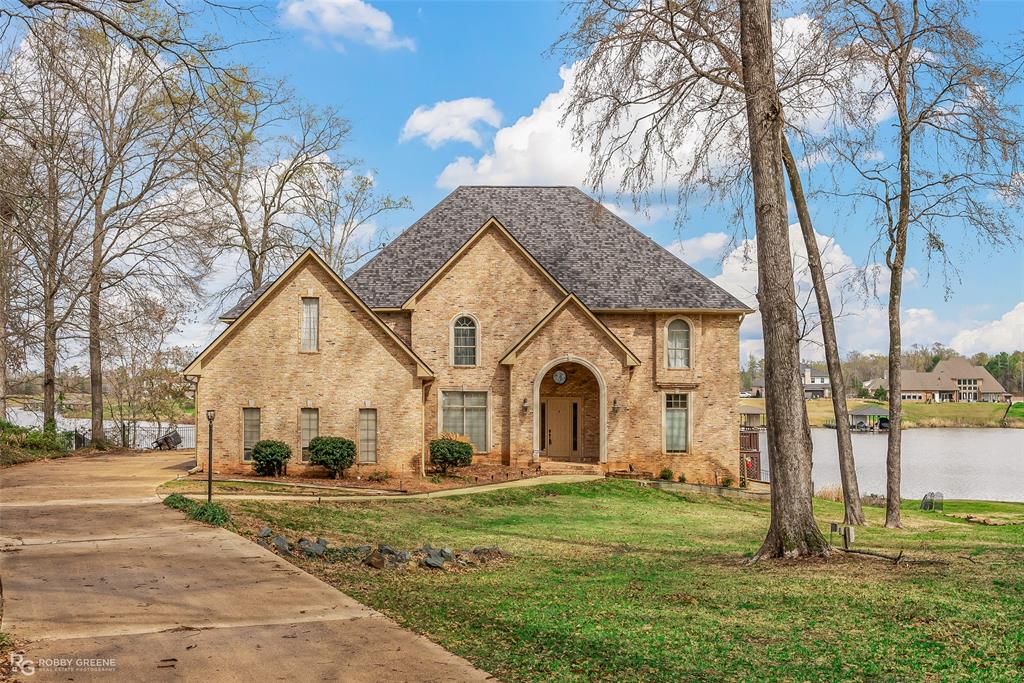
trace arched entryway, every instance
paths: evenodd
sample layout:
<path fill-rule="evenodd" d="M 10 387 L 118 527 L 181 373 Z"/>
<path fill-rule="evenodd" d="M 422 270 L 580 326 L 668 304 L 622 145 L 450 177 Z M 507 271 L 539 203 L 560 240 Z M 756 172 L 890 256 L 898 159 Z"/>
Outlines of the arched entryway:
<path fill-rule="evenodd" d="M 592 363 L 577 357 L 565 356 L 548 362 L 536 375 L 533 390 L 533 450 L 536 458 L 548 460 L 591 463 L 606 462 L 607 404 L 605 384 L 600 372 Z"/>

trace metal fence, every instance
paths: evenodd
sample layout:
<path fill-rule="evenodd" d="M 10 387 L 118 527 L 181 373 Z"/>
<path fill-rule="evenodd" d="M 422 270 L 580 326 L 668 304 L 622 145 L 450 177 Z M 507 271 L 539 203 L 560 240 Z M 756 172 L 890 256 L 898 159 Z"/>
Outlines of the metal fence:
<path fill-rule="evenodd" d="M 171 425 L 163 425 L 151 422 L 137 421 L 131 421 L 118 425 L 107 425 L 104 430 L 104 435 L 107 442 L 127 448 L 140 449 L 146 449 L 153 448 L 157 439 L 172 431 L 177 431 L 182 440 L 176 449 L 194 449 L 196 444 L 196 426 L 191 424 Z M 91 443 L 91 431 L 87 428 L 75 427 L 73 439 L 74 448 L 81 448 Z"/>

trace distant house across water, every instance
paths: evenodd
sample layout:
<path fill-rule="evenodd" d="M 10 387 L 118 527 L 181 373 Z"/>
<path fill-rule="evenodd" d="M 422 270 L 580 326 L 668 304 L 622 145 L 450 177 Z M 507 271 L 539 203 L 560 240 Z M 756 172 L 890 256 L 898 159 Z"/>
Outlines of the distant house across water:
<path fill-rule="evenodd" d="M 805 399 L 831 398 L 832 393 L 830 380 L 827 372 L 802 363 L 801 370 Z M 753 380 L 751 386 L 751 393 L 753 397 L 764 398 L 764 377 L 758 377 Z"/>
<path fill-rule="evenodd" d="M 1008 400 L 1010 396 L 985 367 L 973 365 L 965 358 L 953 358 L 939 361 L 929 373 L 903 369 L 901 375 L 901 396 L 903 401 L 917 401 L 933 403 L 954 402 L 999 402 Z M 871 392 L 875 391 L 879 386 L 888 390 L 888 381 L 884 378 L 876 378 L 864 383 L 864 388 Z"/>

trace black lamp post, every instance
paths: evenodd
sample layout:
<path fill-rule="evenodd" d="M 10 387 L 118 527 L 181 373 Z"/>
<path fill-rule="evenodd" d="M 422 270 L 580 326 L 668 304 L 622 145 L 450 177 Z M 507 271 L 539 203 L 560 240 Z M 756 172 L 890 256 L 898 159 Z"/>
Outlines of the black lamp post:
<path fill-rule="evenodd" d="M 212 502 L 212 474 L 213 452 L 213 425 L 215 417 L 215 410 L 206 410 L 206 414 L 208 421 L 208 446 L 207 485 L 207 501 Z"/>

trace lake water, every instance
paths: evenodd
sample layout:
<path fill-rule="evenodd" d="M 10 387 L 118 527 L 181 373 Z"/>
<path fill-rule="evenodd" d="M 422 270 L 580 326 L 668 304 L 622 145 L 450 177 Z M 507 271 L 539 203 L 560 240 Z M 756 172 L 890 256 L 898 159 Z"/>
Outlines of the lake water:
<path fill-rule="evenodd" d="M 902 440 L 902 470 L 901 493 L 904 498 L 920 498 L 930 491 L 942 492 L 946 498 L 966 498 L 988 500 L 1024 502 L 1024 429 L 917 428 L 904 430 Z M 856 434 L 852 435 L 859 487 L 862 494 L 885 494 L 886 434 Z M 812 476 L 816 488 L 841 482 L 839 471 L 835 430 L 814 427 L 812 434 L 814 453 Z M 761 432 L 762 453 L 767 453 L 765 434 Z"/>

